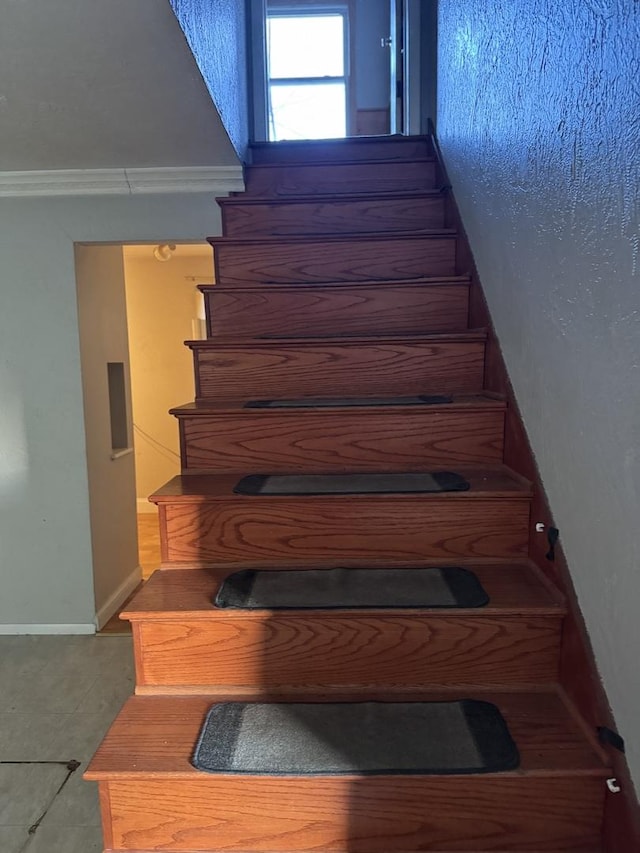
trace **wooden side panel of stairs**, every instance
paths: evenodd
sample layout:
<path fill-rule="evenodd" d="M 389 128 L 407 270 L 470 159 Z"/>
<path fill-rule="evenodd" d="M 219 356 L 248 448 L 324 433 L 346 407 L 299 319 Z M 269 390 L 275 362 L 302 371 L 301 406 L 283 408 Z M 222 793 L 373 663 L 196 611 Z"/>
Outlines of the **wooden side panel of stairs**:
<path fill-rule="evenodd" d="M 473 329 L 474 305 L 459 235 L 450 228 L 430 139 L 373 139 L 255 146 L 245 195 L 223 201 L 225 237 L 213 239 L 218 283 L 205 291 L 208 340 L 192 342 L 198 400 L 174 410 L 180 425 L 182 473 L 151 497 L 159 507 L 163 565 L 122 614 L 133 623 L 137 695 L 126 704 L 85 774 L 100 783 L 106 853 L 363 853 L 599 852 L 607 763 L 597 741 L 558 683 L 566 602 L 554 585 L 529 558 L 532 483 L 505 465 L 505 400 L 484 387 L 492 363 L 485 328 Z M 516 771 L 475 775 L 335 776 L 280 777 L 202 773 L 189 763 L 204 715 L 212 703 L 226 701 L 441 701 L 473 697 L 497 704 L 520 751 L 521 765 Z M 489 594 L 489 605 L 478 609 L 227 610 L 214 607 L 215 594 L 228 574 L 243 568 L 417 567 L 457 565 L 474 571 Z M 234 487 L 245 474 L 424 470 L 455 470 L 469 482 L 469 491 L 431 494 L 239 495 Z M 254 408 L 248 401 L 381 397 L 375 404 Z M 405 405 L 395 397 L 450 394 L 451 401 Z"/>

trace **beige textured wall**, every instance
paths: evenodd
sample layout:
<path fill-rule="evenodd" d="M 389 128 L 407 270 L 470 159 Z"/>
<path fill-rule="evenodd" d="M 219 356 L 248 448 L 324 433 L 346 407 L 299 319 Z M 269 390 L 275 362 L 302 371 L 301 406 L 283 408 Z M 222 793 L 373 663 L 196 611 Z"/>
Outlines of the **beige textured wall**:
<path fill-rule="evenodd" d="M 167 413 L 170 408 L 194 400 L 193 358 L 183 342 L 194 337 L 193 322 L 197 317 L 201 298 L 196 289 L 197 283 L 209 283 L 213 281 L 212 251 L 209 247 L 179 246 L 171 259 L 163 263 L 154 259 L 152 246 L 125 247 L 124 253 L 134 424 L 136 487 L 139 511 L 152 510 L 146 499 L 156 489 L 180 471 L 177 421 Z"/>

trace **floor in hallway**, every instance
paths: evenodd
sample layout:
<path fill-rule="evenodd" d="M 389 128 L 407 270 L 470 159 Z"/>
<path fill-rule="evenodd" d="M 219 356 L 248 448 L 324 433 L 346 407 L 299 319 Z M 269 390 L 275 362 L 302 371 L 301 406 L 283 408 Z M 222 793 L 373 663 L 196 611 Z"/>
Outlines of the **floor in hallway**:
<path fill-rule="evenodd" d="M 134 692 L 134 678 L 131 641 L 128 637 L 100 636 L 0 636 L 0 850 L 4 853 L 98 853 L 103 850 L 96 784 L 82 781 L 83 771 L 105 732 L 125 700 Z M 66 766 L 69 761 L 79 761 L 80 767 L 70 774 Z"/>
<path fill-rule="evenodd" d="M 154 513 L 146 513 L 137 515 L 138 535 L 138 549 L 143 581 L 148 579 L 159 565 L 161 560 L 160 549 L 160 537 L 158 523 L 158 515 Z M 102 627 L 100 634 L 130 634 L 130 627 L 128 622 L 122 622 L 117 613 Z M 137 591 L 137 589 L 122 606 L 123 608 Z"/>
<path fill-rule="evenodd" d="M 161 560 L 160 549 L 160 538 L 158 522 L 158 515 L 155 513 L 142 513 L 137 515 L 138 535 L 138 543 L 139 559 L 144 580 L 148 579 L 153 572 L 159 565 Z"/>

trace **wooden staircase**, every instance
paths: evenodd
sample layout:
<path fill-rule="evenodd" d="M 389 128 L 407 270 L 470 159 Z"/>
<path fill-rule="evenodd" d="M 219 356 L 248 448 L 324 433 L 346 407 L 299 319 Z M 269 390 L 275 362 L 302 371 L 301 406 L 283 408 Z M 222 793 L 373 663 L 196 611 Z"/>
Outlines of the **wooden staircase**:
<path fill-rule="evenodd" d="M 468 328 L 470 279 L 461 265 L 459 236 L 448 227 L 444 194 L 429 138 L 371 138 L 323 143 L 256 145 L 244 195 L 221 200 L 225 237 L 213 240 L 217 285 L 204 287 L 209 339 L 189 342 L 194 358 L 197 400 L 172 411 L 179 421 L 183 472 L 151 498 L 159 507 L 163 563 L 122 615 L 132 621 L 136 663 L 136 696 L 127 702 L 85 774 L 100 784 L 106 851 L 208 853 L 219 850 L 240 853 L 409 853 L 413 851 L 599 851 L 607 769 L 601 748 L 558 682 L 565 599 L 529 557 L 531 483 L 503 464 L 506 400 L 484 389 L 486 330 Z M 212 703 L 225 700 L 344 701 L 363 699 L 398 700 L 485 699 L 499 706 L 521 754 L 519 770 L 482 775 L 330 776 L 280 777 L 201 773 L 189 763 L 205 714 Z M 472 569 L 489 595 L 489 605 L 476 609 L 224 610 L 211 604 L 224 577 L 239 569 L 366 567 L 455 565 Z M 249 495 L 233 492 L 245 474 L 427 471 L 453 469 L 469 481 L 469 491 L 431 494 Z M 418 395 L 438 395 L 440 401 L 395 400 Z M 254 401 L 296 400 L 276 409 Z M 338 398 L 315 408 L 310 398 Z M 357 398 L 378 398 L 370 406 L 357 405 Z"/>

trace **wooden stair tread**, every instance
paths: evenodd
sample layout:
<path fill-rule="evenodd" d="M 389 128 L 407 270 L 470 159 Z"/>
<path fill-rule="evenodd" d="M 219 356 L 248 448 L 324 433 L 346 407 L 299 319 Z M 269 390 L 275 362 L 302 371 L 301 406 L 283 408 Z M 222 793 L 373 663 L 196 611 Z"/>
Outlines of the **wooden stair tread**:
<path fill-rule="evenodd" d="M 328 414 L 355 414 L 359 412 L 380 415 L 399 412 L 416 413 L 457 411 L 494 410 L 506 410 L 506 403 L 503 399 L 479 394 L 460 395 L 449 395 L 453 398 L 451 403 L 438 403 L 426 405 L 389 405 L 360 407 L 348 406 L 325 406 L 317 410 Z M 317 411 L 307 407 L 295 408 L 258 408 L 244 407 L 248 400 L 228 400 L 212 401 L 203 400 L 186 403 L 171 409 L 169 413 L 177 417 L 206 417 L 219 414 L 240 414 L 259 417 L 276 413 L 281 414 Z"/>
<path fill-rule="evenodd" d="M 411 279 L 396 281 L 392 280 L 388 281 L 380 279 L 368 281 L 347 281 L 325 282 L 321 284 L 300 282 L 295 284 L 284 282 L 280 284 L 276 283 L 261 286 L 254 283 L 242 287 L 236 286 L 229 287 L 222 284 L 201 284 L 196 287 L 203 293 L 214 293 L 222 291 L 236 292 L 240 290 L 245 291 L 256 291 L 263 292 L 267 287 L 269 291 L 280 289 L 287 290 L 296 289 L 307 284 L 315 288 L 365 288 L 391 286 L 420 288 L 424 287 L 450 285 L 455 286 L 470 286 L 470 280 L 468 276 L 461 275 L 459 276 L 436 276 L 425 278 Z"/>
<path fill-rule="evenodd" d="M 456 229 L 441 228 L 424 230 L 419 233 L 414 232 L 374 233 L 369 234 L 360 232 L 332 234 L 334 233 L 301 235 L 249 237 L 226 237 L 222 236 L 208 237 L 207 241 L 214 249 L 233 246 L 265 246 L 272 247 L 287 244 L 345 243 L 374 242 L 410 241 L 425 240 L 431 237 L 456 239 L 457 233 Z"/>
<path fill-rule="evenodd" d="M 135 620 L 164 620 L 190 618 L 208 620 L 218 618 L 263 618 L 266 611 L 232 610 L 213 607 L 212 602 L 222 582 L 233 571 L 227 568 L 197 569 L 190 571 L 168 569 L 156 571 L 120 614 L 121 618 Z M 421 608 L 392 611 L 404 616 L 419 614 L 430 618 L 475 617 L 506 615 L 532 614 L 557 616 L 564 614 L 565 610 L 560 594 L 553 590 L 532 564 L 504 564 L 470 566 L 490 597 L 490 604 L 481 608 L 429 609 Z M 380 611 L 372 608 L 364 610 L 350 610 L 328 611 L 341 617 L 370 616 L 379 612 L 390 615 L 390 610 Z M 278 611 L 290 618 L 299 612 L 307 615 L 321 611 L 288 611 Z"/>
<path fill-rule="evenodd" d="M 324 168 L 336 166 L 351 165 L 365 165 L 380 166 L 400 163 L 405 164 L 432 164 L 436 162 L 435 156 L 425 154 L 424 156 L 404 157 L 400 159 L 378 157 L 364 160 L 351 158 L 324 160 L 297 160 L 293 162 L 270 162 L 252 163 L 247 168 L 251 170 L 262 169 L 288 169 L 294 167 L 312 168 L 317 167 Z"/>
<path fill-rule="evenodd" d="M 330 194 L 322 194 L 298 195 L 290 197 L 257 198 L 240 195 L 216 198 L 216 202 L 221 206 L 250 205 L 276 205 L 322 203 L 340 204 L 356 201 L 372 201 L 372 193 L 364 193 L 352 192 L 337 197 Z M 442 196 L 442 188 L 423 189 L 413 194 L 402 190 L 395 192 L 384 193 L 380 200 L 400 200 L 404 199 L 413 200 L 420 198 L 436 198 Z M 296 163 L 296 165 L 306 165 L 303 163 Z"/>
<path fill-rule="evenodd" d="M 455 470 L 470 483 L 469 491 L 453 492 L 376 494 L 372 493 L 339 495 L 333 494 L 302 496 L 268 495 L 250 496 L 233 493 L 233 488 L 244 474 L 205 474 L 179 475 L 173 478 L 148 498 L 155 503 L 197 502 L 217 500 L 244 502 L 249 500 L 260 502 L 273 500 L 284 501 L 340 501 L 413 500 L 425 501 L 436 500 L 480 500 L 488 498 L 504 498 L 511 501 L 531 499 L 531 483 L 502 465 L 477 467 L 459 466 Z"/>
<path fill-rule="evenodd" d="M 345 160 L 348 156 L 351 160 L 366 161 L 373 158 L 393 162 L 404 159 L 408 156 L 433 156 L 434 148 L 431 138 L 423 135 L 407 136 L 395 135 L 350 137 L 325 140 L 285 140 L 277 142 L 255 142 L 250 145 L 250 156 L 252 165 L 263 163 L 303 163 L 320 159 L 327 161 Z"/>
<path fill-rule="evenodd" d="M 475 341 L 486 341 L 487 337 L 486 329 L 470 329 L 458 332 L 438 332 L 427 334 L 403 334 L 367 336 L 359 335 L 354 335 L 299 337 L 290 337 L 280 336 L 242 339 L 232 338 L 224 339 L 223 349 L 259 349 L 272 343 L 278 346 L 294 346 L 292 347 L 325 345 L 332 346 L 352 346 L 377 344 L 446 343 L 468 342 Z M 217 346 L 217 339 L 185 340 L 185 345 L 192 349 L 215 350 Z"/>
<path fill-rule="evenodd" d="M 149 697 L 135 696 L 127 701 L 89 765 L 84 777 L 90 780 L 110 780 L 147 777 L 212 778 L 197 770 L 189 763 L 205 714 L 213 703 L 210 696 Z M 594 744 L 587 739 L 580 726 L 555 690 L 542 688 L 539 692 L 474 691 L 474 698 L 492 702 L 500 708 L 520 752 L 521 764 L 519 770 L 496 774 L 490 777 L 537 775 L 551 776 L 565 774 L 578 775 L 606 776 L 608 770 Z M 421 695 L 407 694 L 407 701 L 444 701 L 467 697 L 453 689 L 449 691 L 429 692 Z M 343 697 L 331 696 L 332 701 L 353 701 L 358 697 L 345 692 Z M 230 696 L 216 697 L 216 701 L 244 701 L 244 697 Z M 318 701 L 318 696 L 301 697 L 297 701 Z M 394 701 L 404 701 L 400 694 L 393 697 Z M 297 784 L 302 787 L 305 779 L 298 779 Z M 344 780 L 360 777 L 340 777 Z"/>

